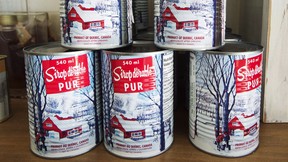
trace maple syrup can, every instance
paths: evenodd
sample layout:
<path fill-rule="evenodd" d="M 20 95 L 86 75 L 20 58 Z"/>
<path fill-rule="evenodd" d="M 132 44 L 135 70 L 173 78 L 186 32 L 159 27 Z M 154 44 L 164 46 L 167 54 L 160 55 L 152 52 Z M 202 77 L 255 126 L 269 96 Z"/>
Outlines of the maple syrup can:
<path fill-rule="evenodd" d="M 82 1 L 60 0 L 60 13 L 61 35 L 61 42 L 62 46 L 69 48 L 78 49 L 94 49 L 92 50 L 117 48 L 121 47 L 126 46 L 132 43 L 132 25 L 133 17 L 132 4 L 132 0 L 98 0 Z"/>
<path fill-rule="evenodd" d="M 203 0 L 199 1 L 195 0 L 168 1 L 160 0 L 155 0 L 154 25 L 154 29 L 155 33 L 154 37 L 154 43 L 159 47 L 168 49 L 187 50 L 202 50 L 215 49 L 221 47 L 224 43 L 225 34 L 226 4 L 226 0 Z"/>
<path fill-rule="evenodd" d="M 104 131 L 104 144 L 107 150 L 113 154 L 121 157 L 130 158 L 149 158 L 160 154 L 167 150 L 171 145 L 173 140 L 173 76 L 173 51 L 169 50 L 160 50 L 155 47 L 152 41 L 147 44 L 143 42 L 136 42 L 130 47 L 111 51 L 103 50 L 101 55 L 102 67 L 102 81 L 103 103 L 103 109 L 104 119 L 103 123 Z"/>
<path fill-rule="evenodd" d="M 89 50 L 75 51 L 69 51 L 61 46 L 60 43 L 50 43 L 46 44 L 32 46 L 24 48 L 27 91 L 28 109 L 30 137 L 30 144 L 32 152 L 39 156 L 49 158 L 58 158 L 71 157 L 85 153 L 93 148 L 102 141 L 103 132 L 102 123 L 101 95 L 100 72 L 100 60 L 99 62 L 100 53 L 94 52 Z"/>
<path fill-rule="evenodd" d="M 215 51 L 190 52 L 190 98 L 189 121 L 189 136 L 192 143 L 201 150 L 216 155 L 228 157 L 239 157 L 247 155 L 253 152 L 258 147 L 259 143 L 260 110 L 261 100 L 262 71 L 263 53 L 263 47 L 257 45 L 241 42 L 227 42 L 224 46 Z"/>
<path fill-rule="evenodd" d="M 9 104 L 8 94 L 7 81 L 6 63 L 6 59 L 7 57 L 3 55 L 0 55 L 0 123 L 5 121 L 6 120 L 11 116 L 11 112 Z"/>

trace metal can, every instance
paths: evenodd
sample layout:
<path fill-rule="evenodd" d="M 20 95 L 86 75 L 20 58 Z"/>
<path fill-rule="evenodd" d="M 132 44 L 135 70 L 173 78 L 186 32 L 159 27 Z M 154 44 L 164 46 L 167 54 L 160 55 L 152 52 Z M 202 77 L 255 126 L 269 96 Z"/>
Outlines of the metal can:
<path fill-rule="evenodd" d="M 190 57 L 190 98 L 189 121 L 189 136 L 192 143 L 201 150 L 216 155 L 228 157 L 239 157 L 247 155 L 253 152 L 258 147 L 259 143 L 260 110 L 261 100 L 262 71 L 263 53 L 263 47 L 257 45 L 241 42 L 229 42 L 217 50 L 213 51 L 191 52 Z"/>
<path fill-rule="evenodd" d="M 30 144 L 32 152 L 39 156 L 47 158 L 58 158 L 71 157 L 85 153 L 93 148 L 102 141 L 103 132 L 102 123 L 102 106 L 100 72 L 100 53 L 94 52 L 89 50 L 75 51 L 69 51 L 61 46 L 60 43 L 46 43 L 48 44 L 36 45 L 24 48 L 25 57 L 26 85 L 28 105 L 28 110 L 30 137 Z"/>
<path fill-rule="evenodd" d="M 7 81 L 6 64 L 6 56 L 0 55 L 0 123 L 6 120 L 10 117 L 11 113 L 9 104 L 8 93 Z"/>
<path fill-rule="evenodd" d="M 204 50 L 215 49 L 221 47 L 224 43 L 225 34 L 226 4 L 226 0 L 200 0 L 172 1 L 156 0 L 155 3 L 154 28 L 155 34 L 154 43 L 158 46 L 162 48 L 176 49 L 181 50 Z"/>
<path fill-rule="evenodd" d="M 121 47 L 126 46 L 132 43 L 132 25 L 133 17 L 132 4 L 132 0 L 98 0 L 84 1 L 60 0 L 60 13 L 61 35 L 61 42 L 62 46 L 69 48 L 78 49 L 92 49 L 96 50 L 101 49 L 108 49 Z"/>
<path fill-rule="evenodd" d="M 168 149 L 171 145 L 173 141 L 173 125 L 174 121 L 173 114 L 173 55 L 173 51 L 169 50 L 160 50 L 155 47 L 152 41 L 147 43 L 141 42 L 135 42 L 132 47 L 110 51 L 104 50 L 101 55 L 102 67 L 102 81 L 103 103 L 103 109 L 104 119 L 103 123 L 104 131 L 104 145 L 109 152 L 118 156 L 128 158 L 149 158 L 160 154 Z"/>

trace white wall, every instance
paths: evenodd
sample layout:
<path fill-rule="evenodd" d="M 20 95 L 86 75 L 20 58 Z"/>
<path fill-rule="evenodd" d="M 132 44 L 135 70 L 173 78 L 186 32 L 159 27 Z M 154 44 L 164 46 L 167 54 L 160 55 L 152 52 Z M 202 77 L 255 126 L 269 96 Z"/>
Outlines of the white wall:
<path fill-rule="evenodd" d="M 27 0 L 28 4 L 28 10 L 31 11 L 41 11 L 58 12 L 59 10 L 59 0 Z"/>
<path fill-rule="evenodd" d="M 19 12 L 26 11 L 27 9 L 26 5 L 26 1 L 24 0 L 0 0 L 0 11 L 3 12 L 7 12 L 12 11 Z"/>
<path fill-rule="evenodd" d="M 37 12 L 41 11 L 45 11 L 54 12 L 59 10 L 59 0 L 20 0 L 0 0 L 0 11 L 27 11 L 28 8 L 28 11 L 37 11 Z"/>

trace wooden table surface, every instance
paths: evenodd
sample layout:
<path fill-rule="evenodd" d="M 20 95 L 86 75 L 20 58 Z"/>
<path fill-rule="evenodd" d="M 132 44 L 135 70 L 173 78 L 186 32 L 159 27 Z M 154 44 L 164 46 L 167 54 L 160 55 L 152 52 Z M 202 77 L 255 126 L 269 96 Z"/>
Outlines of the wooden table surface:
<path fill-rule="evenodd" d="M 216 162 L 226 160 L 233 162 L 288 162 L 288 124 L 261 124 L 260 129 L 260 144 L 257 150 L 251 154 L 240 158 L 225 158 L 212 155 L 202 152 L 192 145 L 188 138 L 188 112 L 183 108 L 177 108 L 174 113 L 175 114 L 174 141 L 170 149 L 162 154 L 155 157 L 141 160 L 134 160 L 116 157 L 108 152 L 104 147 L 103 143 L 102 143 L 92 150 L 82 155 L 70 158 L 62 159 L 47 159 L 35 156 L 30 150 L 28 127 L 28 119 L 26 99 L 11 99 L 11 105 L 13 112 L 13 116 L 6 121 L 0 124 L 0 162 L 36 162 L 49 161 L 90 162 L 104 162 L 111 161 L 124 162 L 128 161 L 159 162 L 157 161 L 164 162 L 168 161 L 175 162 L 188 162 L 192 161 L 199 162 Z"/>

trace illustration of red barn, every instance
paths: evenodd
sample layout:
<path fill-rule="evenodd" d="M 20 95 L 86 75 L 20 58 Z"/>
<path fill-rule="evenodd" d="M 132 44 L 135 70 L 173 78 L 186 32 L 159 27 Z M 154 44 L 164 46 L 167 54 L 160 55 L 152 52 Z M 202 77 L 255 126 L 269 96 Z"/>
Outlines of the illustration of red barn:
<path fill-rule="evenodd" d="M 53 117 L 48 117 L 43 123 L 43 129 L 46 131 L 53 131 L 58 133 L 59 134 L 59 138 L 72 137 L 82 134 L 82 125 L 77 123 L 72 117 L 64 118 L 57 115 Z"/>
<path fill-rule="evenodd" d="M 177 30 L 182 29 L 187 30 L 185 31 L 190 31 L 194 29 L 194 30 L 198 30 L 199 26 L 198 27 L 199 21 L 199 20 L 193 16 L 192 12 L 191 11 L 184 8 L 177 7 L 178 9 L 175 8 L 175 6 L 168 6 L 164 11 L 162 15 L 166 27 L 172 26 L 175 24 Z"/>
<path fill-rule="evenodd" d="M 82 6 L 78 6 L 76 7 L 72 7 L 68 14 L 68 18 L 70 22 L 76 21 L 77 22 L 82 24 L 82 30 L 89 29 L 104 29 L 104 18 L 101 16 L 100 16 L 98 12 L 94 10 L 83 8 Z"/>
<path fill-rule="evenodd" d="M 236 116 L 230 120 L 228 124 L 228 128 L 231 135 L 237 131 L 239 132 L 239 131 L 245 136 L 252 134 L 256 132 L 258 128 L 258 124 L 256 119 L 254 115 L 247 116 L 242 115 Z"/>
<path fill-rule="evenodd" d="M 129 119 L 123 116 L 124 115 L 116 116 L 116 115 L 112 117 L 111 122 L 111 126 L 113 129 L 117 129 L 124 133 L 123 134 L 124 138 L 138 139 L 142 139 L 145 138 L 145 128 L 141 125 L 139 123 L 136 119 Z"/>

